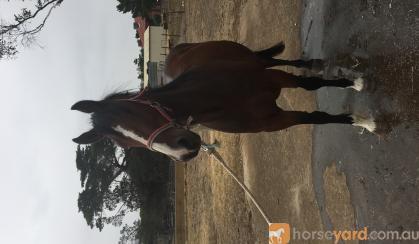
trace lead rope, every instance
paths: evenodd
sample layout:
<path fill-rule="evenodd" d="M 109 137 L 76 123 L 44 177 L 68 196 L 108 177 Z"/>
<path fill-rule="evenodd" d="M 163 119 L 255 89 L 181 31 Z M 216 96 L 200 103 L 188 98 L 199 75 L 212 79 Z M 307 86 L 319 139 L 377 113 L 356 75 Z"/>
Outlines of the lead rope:
<path fill-rule="evenodd" d="M 264 211 L 248 188 L 244 185 L 227 165 L 222 158 L 220 154 L 216 151 L 214 147 L 209 144 L 201 143 L 201 149 L 211 156 L 215 158 L 223 167 L 233 178 L 239 185 L 248 195 L 265 220 L 269 226 L 271 222 Z M 130 99 L 131 100 L 139 102 L 145 104 L 149 105 L 157 110 L 162 116 L 168 120 L 168 124 L 166 124 L 159 128 L 150 135 L 148 139 L 147 144 L 148 148 L 154 151 L 152 148 L 153 141 L 161 132 L 166 130 L 174 126 L 173 120 L 172 119 L 161 106 L 158 102 L 151 102 L 147 100 L 141 100 L 142 95 L 149 89 L 145 88 L 137 95 Z M 189 116 L 186 123 L 186 129 L 190 129 L 189 128 L 193 120 L 192 116 Z"/>
<path fill-rule="evenodd" d="M 265 212 L 256 200 L 254 196 L 250 191 L 246 185 L 244 185 L 227 165 L 224 161 L 220 154 L 216 151 L 214 147 L 209 144 L 202 143 L 201 148 L 204 151 L 209 155 L 216 159 L 223 167 L 233 178 L 248 195 L 265 220 L 268 225 L 272 223 L 267 216 Z"/>

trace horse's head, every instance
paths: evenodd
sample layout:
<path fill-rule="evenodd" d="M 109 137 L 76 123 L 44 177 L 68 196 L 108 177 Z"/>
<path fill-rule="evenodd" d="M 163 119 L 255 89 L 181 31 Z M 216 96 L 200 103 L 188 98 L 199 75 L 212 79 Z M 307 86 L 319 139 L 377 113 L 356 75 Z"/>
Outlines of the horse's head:
<path fill-rule="evenodd" d="M 90 131 L 84 133 L 78 137 L 73 139 L 74 142 L 81 144 L 91 144 L 105 137 L 112 139 L 119 145 L 124 148 L 135 147 L 145 147 L 163 153 L 176 160 L 181 161 L 186 161 L 195 157 L 200 150 L 201 140 L 198 135 L 186 129 L 177 126 L 172 123 L 157 109 L 150 104 L 144 103 L 129 99 L 116 99 L 108 98 L 101 101 L 92 101 L 86 100 L 77 102 L 70 109 L 92 114 L 91 119 L 93 127 Z"/>

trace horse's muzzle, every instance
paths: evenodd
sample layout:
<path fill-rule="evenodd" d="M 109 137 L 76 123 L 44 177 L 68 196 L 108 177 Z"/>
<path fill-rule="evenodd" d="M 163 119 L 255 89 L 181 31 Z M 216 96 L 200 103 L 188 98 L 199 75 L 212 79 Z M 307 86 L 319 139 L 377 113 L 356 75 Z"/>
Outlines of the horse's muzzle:
<path fill-rule="evenodd" d="M 185 162 L 189 161 L 197 156 L 200 150 L 201 149 L 197 149 L 196 151 L 186 154 L 181 157 L 180 161 Z"/>

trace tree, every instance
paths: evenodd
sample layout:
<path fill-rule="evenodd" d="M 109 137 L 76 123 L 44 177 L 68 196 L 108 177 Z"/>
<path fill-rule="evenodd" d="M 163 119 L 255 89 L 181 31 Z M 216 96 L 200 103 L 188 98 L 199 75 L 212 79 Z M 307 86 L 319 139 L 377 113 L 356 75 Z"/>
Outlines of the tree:
<path fill-rule="evenodd" d="M 108 224 L 120 225 L 122 219 L 125 214 L 127 208 L 134 209 L 138 209 L 134 202 L 135 193 L 130 192 L 131 197 L 127 197 L 125 190 L 134 188 L 127 175 L 123 174 L 127 168 L 125 159 L 122 154 L 114 144 L 110 140 L 104 139 L 97 143 L 83 147 L 77 146 L 76 162 L 76 166 L 80 173 L 80 179 L 83 190 L 79 195 L 78 202 L 79 211 L 83 213 L 87 223 L 91 228 L 96 227 L 101 231 L 105 223 Z M 118 211 L 110 216 L 106 216 L 106 213 L 115 210 L 120 205 Z"/>
<path fill-rule="evenodd" d="M 169 158 L 162 154 L 153 152 L 143 148 L 136 148 L 126 152 L 126 158 L 128 167 L 128 171 L 132 181 L 137 188 L 138 195 L 141 202 L 140 221 L 137 227 L 138 235 L 136 239 L 140 239 L 140 243 L 152 243 L 158 233 L 166 233 L 169 231 L 167 225 L 165 222 L 166 216 L 171 214 L 173 210 L 169 199 L 171 193 L 168 187 L 168 182 L 170 181 L 169 174 L 171 162 Z"/>
<path fill-rule="evenodd" d="M 141 49 L 140 53 L 138 58 L 134 59 L 134 64 L 137 65 L 138 77 L 139 79 L 144 80 L 144 49 Z"/>
<path fill-rule="evenodd" d="M 139 233 L 141 232 L 140 229 L 140 221 L 138 220 L 136 220 L 131 226 L 127 224 L 124 225 L 120 232 L 121 236 L 119 242 L 119 244 L 123 244 L 127 243 L 132 240 L 138 239 L 140 238 Z"/>
<path fill-rule="evenodd" d="M 22 8 L 19 13 L 15 14 L 13 21 L 8 21 L 4 19 L 0 19 L 0 60 L 6 58 L 14 57 L 18 52 L 19 46 L 27 47 L 30 46 L 36 42 L 37 35 L 44 27 L 53 10 L 61 4 L 64 0 L 36 0 L 32 9 Z"/>
<path fill-rule="evenodd" d="M 131 226 L 126 224 L 122 227 L 120 243 L 126 243 L 130 240 L 138 239 L 145 243 L 150 243 L 157 233 L 167 233 L 167 228 L 164 222 L 165 216 L 170 213 L 168 185 L 169 177 L 170 159 L 162 154 L 150 151 L 144 148 L 135 148 L 122 150 L 114 145 L 112 141 L 104 139 L 94 144 L 77 147 L 76 160 L 76 166 L 80 174 L 81 185 L 83 189 L 78 198 L 78 207 L 90 227 L 101 230 L 107 225 L 122 226 L 124 217 L 126 213 L 140 210 L 141 221 L 137 221 Z"/>
<path fill-rule="evenodd" d="M 145 18 L 150 22 L 152 22 L 152 16 L 148 16 L 151 9 L 155 6 L 156 6 L 157 2 L 156 0 L 116 0 L 120 3 L 117 6 L 117 10 L 123 13 L 127 13 L 129 12 L 131 13 L 133 18 L 140 16 L 141 16 Z"/>
<path fill-rule="evenodd" d="M 138 13 L 138 8 L 140 0 L 116 0 L 120 3 L 117 6 L 117 10 L 123 13 L 126 13 L 131 12 L 133 15 L 133 17 L 137 17 L 136 13 Z"/>

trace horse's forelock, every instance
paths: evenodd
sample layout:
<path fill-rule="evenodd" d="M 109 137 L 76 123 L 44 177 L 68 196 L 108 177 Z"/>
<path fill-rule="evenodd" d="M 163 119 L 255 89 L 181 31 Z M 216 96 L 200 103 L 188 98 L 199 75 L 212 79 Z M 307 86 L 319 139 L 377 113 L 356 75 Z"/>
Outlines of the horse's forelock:
<path fill-rule="evenodd" d="M 115 132 L 112 128 L 113 121 L 113 117 L 119 112 L 119 110 L 115 108 L 115 110 L 112 105 L 107 107 L 109 108 L 104 110 L 100 112 L 96 112 L 91 114 L 91 123 L 93 127 L 102 133 L 107 134 L 111 134 Z M 119 91 L 113 92 L 104 97 L 101 101 L 103 102 L 116 100 L 123 99 L 128 99 L 138 95 L 139 90 L 125 90 L 123 91 Z"/>
<path fill-rule="evenodd" d="M 91 114 L 91 123 L 93 128 L 103 134 L 109 134 L 113 132 L 112 127 L 112 118 L 109 114 L 101 112 L 96 112 Z"/>

